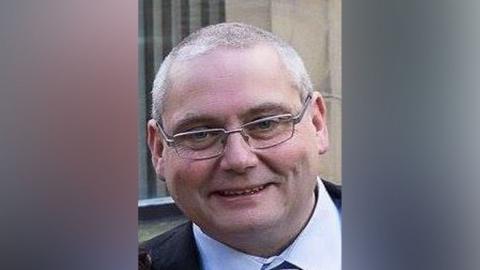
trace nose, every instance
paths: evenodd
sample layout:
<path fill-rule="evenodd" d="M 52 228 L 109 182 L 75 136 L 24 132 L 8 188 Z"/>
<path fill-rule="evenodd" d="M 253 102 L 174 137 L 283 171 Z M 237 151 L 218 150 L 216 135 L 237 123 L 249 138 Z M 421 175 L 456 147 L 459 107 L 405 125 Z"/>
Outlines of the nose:
<path fill-rule="evenodd" d="M 240 174 L 246 173 L 249 169 L 254 167 L 257 165 L 258 161 L 257 155 L 255 154 L 247 143 L 248 137 L 245 137 L 240 131 L 235 133 L 231 133 L 226 139 L 224 147 L 225 147 L 224 152 L 221 158 L 220 166 L 223 170 L 230 171 Z"/>

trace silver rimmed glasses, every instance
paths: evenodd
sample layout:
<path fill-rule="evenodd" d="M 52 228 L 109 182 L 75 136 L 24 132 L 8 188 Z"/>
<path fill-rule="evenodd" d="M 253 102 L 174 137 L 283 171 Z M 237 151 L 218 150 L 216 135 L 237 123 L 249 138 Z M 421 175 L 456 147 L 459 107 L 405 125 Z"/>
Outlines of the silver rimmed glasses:
<path fill-rule="evenodd" d="M 313 95 L 310 92 L 305 100 L 301 110 L 297 115 L 287 114 L 283 114 L 265 117 L 243 124 L 238 129 L 228 130 L 222 128 L 204 129 L 183 132 L 168 136 L 161 125 L 157 121 L 157 126 L 167 145 L 174 148 L 177 153 L 181 158 L 199 160 L 213 158 L 220 156 L 224 153 L 225 144 L 229 135 L 235 133 L 240 133 L 249 146 L 254 149 L 264 149 L 273 147 L 287 141 L 293 137 L 295 125 L 301 121 Z"/>

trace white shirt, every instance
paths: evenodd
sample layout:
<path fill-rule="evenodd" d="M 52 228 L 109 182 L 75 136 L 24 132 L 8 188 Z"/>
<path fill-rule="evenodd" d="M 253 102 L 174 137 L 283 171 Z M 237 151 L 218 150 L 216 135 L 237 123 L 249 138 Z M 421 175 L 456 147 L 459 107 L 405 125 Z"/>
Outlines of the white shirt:
<path fill-rule="evenodd" d="M 341 270 L 341 228 L 340 215 L 338 210 L 328 194 L 321 180 L 317 179 L 318 195 L 314 211 L 306 226 L 291 245 L 284 250 L 280 255 L 267 258 L 258 257 L 241 252 L 230 247 L 208 236 L 195 224 L 193 226 L 194 237 L 199 251 L 202 266 L 204 270 L 218 270 L 222 269 L 237 270 L 269 270 L 280 264 L 285 260 L 299 267 L 304 270 Z"/>

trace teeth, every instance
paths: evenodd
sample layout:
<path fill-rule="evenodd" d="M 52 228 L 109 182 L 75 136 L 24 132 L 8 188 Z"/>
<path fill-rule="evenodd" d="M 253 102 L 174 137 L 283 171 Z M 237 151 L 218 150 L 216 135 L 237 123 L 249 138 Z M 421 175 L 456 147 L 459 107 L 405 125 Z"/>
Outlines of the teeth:
<path fill-rule="evenodd" d="M 242 190 L 233 190 L 221 191 L 220 194 L 224 196 L 233 196 L 248 195 L 252 195 L 264 189 L 266 187 L 264 186 L 260 186 L 258 187 Z"/>

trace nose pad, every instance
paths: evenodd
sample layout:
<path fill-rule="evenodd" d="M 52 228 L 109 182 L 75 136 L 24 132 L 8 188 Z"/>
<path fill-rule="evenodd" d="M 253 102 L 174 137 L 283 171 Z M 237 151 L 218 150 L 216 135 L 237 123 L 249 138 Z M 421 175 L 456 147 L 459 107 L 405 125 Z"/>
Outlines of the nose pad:
<path fill-rule="evenodd" d="M 240 133 L 242 137 L 247 144 L 248 145 L 250 146 L 249 139 L 251 138 L 245 134 L 243 130 L 241 130 Z"/>

